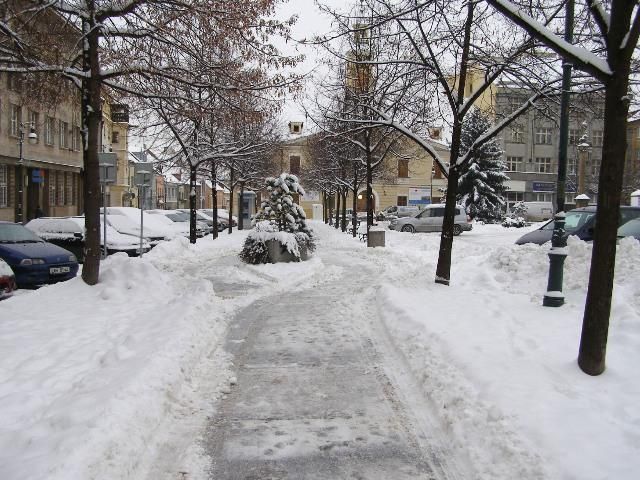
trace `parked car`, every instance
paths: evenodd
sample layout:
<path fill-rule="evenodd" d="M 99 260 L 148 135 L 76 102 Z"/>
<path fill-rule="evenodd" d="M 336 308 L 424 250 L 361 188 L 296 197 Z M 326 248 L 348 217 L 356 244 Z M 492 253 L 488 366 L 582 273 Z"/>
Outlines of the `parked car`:
<path fill-rule="evenodd" d="M 640 218 L 636 218 L 627 222 L 621 226 L 618 230 L 618 238 L 628 237 L 632 237 L 636 239 L 636 240 L 640 240 Z"/>
<path fill-rule="evenodd" d="M 135 236 L 139 238 L 140 234 L 140 217 L 141 213 L 140 209 L 133 207 L 107 207 L 107 223 L 121 233 Z M 152 216 L 143 211 L 143 236 L 150 244 L 152 248 L 162 241 L 173 238 L 177 236 L 183 236 L 183 232 L 179 231 L 169 221 L 169 227 L 161 222 L 159 222 Z"/>
<path fill-rule="evenodd" d="M 147 210 L 148 215 L 163 217 L 179 225 L 180 230 L 186 232 L 185 236 L 190 237 L 190 221 L 189 214 L 175 210 Z M 196 222 L 196 235 L 199 239 L 209 233 L 209 228 L 207 225 L 200 222 Z"/>
<path fill-rule="evenodd" d="M 207 226 L 208 233 L 213 232 L 213 218 L 200 212 L 200 211 L 196 210 L 196 219 L 199 224 L 203 224 Z M 191 211 L 188 209 L 178 209 L 177 212 L 186 213 L 188 217 Z"/>
<path fill-rule="evenodd" d="M 24 226 L 29 229 L 45 240 L 68 250 L 75 254 L 81 264 L 84 260 L 85 234 L 85 219 L 82 215 L 75 217 L 43 217 L 32 220 Z M 121 233 L 111 226 L 107 224 L 107 254 L 122 252 L 126 253 L 130 256 L 136 256 L 140 254 L 140 238 L 133 235 Z M 104 249 L 104 226 L 100 225 L 100 238 L 101 249 Z M 143 238 L 142 253 L 146 253 L 151 247 L 147 240 Z"/>
<path fill-rule="evenodd" d="M 35 286 L 68 280 L 76 276 L 79 266 L 76 256 L 67 250 L 60 247 L 44 241 L 22 225 L 9 222 L 0 222 L 0 256 L 11 268 L 15 275 L 15 280 L 18 286 Z"/>
<path fill-rule="evenodd" d="M 218 219 L 222 219 L 227 222 L 226 223 L 228 228 L 229 217 L 230 218 L 231 217 L 232 224 L 234 227 L 237 226 L 237 217 L 235 216 L 230 216 L 229 211 L 225 209 L 220 209 L 220 207 L 217 211 Z"/>
<path fill-rule="evenodd" d="M 381 221 L 386 220 L 390 220 L 394 218 L 397 218 L 413 216 L 420 212 L 420 208 L 415 205 L 410 206 L 391 206 L 387 207 L 377 214 L 377 219 Z"/>
<path fill-rule="evenodd" d="M 405 232 L 435 232 L 442 231 L 445 207 L 445 204 L 430 204 L 413 216 L 401 218 L 395 218 L 390 221 L 389 229 Z M 455 215 L 453 231 L 453 235 L 459 235 L 464 231 L 471 231 L 472 225 L 463 206 L 455 206 Z"/>
<path fill-rule="evenodd" d="M 14 272 L 11 268 L 4 260 L 0 259 L 0 300 L 11 296 L 17 287 L 16 284 Z"/>
<path fill-rule="evenodd" d="M 217 228 L 219 232 L 224 230 L 228 228 L 229 223 L 228 222 L 228 218 L 218 217 L 217 218 Z M 213 214 L 212 210 L 201 209 L 197 211 L 201 216 L 211 221 L 211 226 L 213 223 L 213 218 L 212 214 Z"/>
<path fill-rule="evenodd" d="M 360 212 L 356 212 L 356 216 L 358 221 L 366 221 L 367 216 L 367 212 L 366 211 L 362 211 Z M 353 214 L 353 209 L 351 208 L 347 208 L 346 211 L 346 217 L 349 222 L 350 222 Z"/>
<path fill-rule="evenodd" d="M 592 241 L 595 226 L 596 206 L 589 206 L 580 208 L 574 209 L 566 213 L 565 224 L 566 237 L 573 235 L 585 241 Z M 541 245 L 551 240 L 555 221 L 551 220 L 538 229 L 524 235 L 517 240 L 516 244 L 520 245 L 528 243 L 532 243 Z M 640 207 L 620 206 L 620 212 L 619 225 L 623 225 L 634 218 L 640 218 Z"/>
<path fill-rule="evenodd" d="M 553 208 L 553 204 L 550 202 L 519 202 L 522 206 L 527 207 L 525 211 L 519 215 L 523 217 L 527 222 L 539 222 L 548 220 L 553 218 L 554 209 Z"/>

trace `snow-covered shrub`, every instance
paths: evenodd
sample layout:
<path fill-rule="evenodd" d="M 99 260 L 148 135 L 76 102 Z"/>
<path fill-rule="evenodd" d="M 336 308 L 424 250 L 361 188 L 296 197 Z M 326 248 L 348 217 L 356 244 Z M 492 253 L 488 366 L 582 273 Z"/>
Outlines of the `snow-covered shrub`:
<path fill-rule="evenodd" d="M 248 236 L 240 256 L 244 262 L 255 264 L 276 262 L 282 257 L 281 252 L 290 261 L 298 261 L 305 260 L 310 252 L 315 251 L 315 241 L 312 230 L 306 225 L 306 217 L 303 209 L 295 203 L 293 195 L 304 196 L 304 191 L 295 175 L 283 173 L 278 177 L 271 177 L 266 180 L 269 197 L 262 202 L 261 209 L 254 218 L 255 228 Z M 271 242 L 279 242 L 278 249 Z"/>
<path fill-rule="evenodd" d="M 522 217 L 518 217 L 514 216 L 512 217 L 505 217 L 503 220 L 501 225 L 506 228 L 514 227 L 516 228 L 520 228 L 526 226 L 526 223 L 524 218 Z"/>
<path fill-rule="evenodd" d="M 308 254 L 315 250 L 314 238 L 303 232 L 292 233 L 283 231 L 278 231 L 276 226 L 272 223 L 268 221 L 261 221 L 255 224 L 254 230 L 250 232 L 245 241 L 240 257 L 244 262 L 252 264 L 274 263 L 279 260 L 282 253 L 286 252 L 288 260 L 298 262 L 306 259 Z M 277 246 L 269 244 L 275 242 Z"/>

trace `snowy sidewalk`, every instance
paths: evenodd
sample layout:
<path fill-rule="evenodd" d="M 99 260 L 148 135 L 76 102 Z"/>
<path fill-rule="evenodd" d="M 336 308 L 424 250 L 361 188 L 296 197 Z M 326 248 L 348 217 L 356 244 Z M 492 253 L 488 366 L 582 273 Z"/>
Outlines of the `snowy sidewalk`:
<path fill-rule="evenodd" d="M 442 460 L 429 458 L 429 449 L 422 448 L 411 417 L 382 368 L 385 361 L 352 316 L 367 314 L 345 304 L 344 298 L 356 294 L 366 295 L 366 287 L 358 286 L 363 270 L 349 274 L 349 269 L 343 267 L 341 276 L 321 289 L 308 289 L 292 295 L 276 295 L 257 302 L 240 312 L 232 323 L 227 345 L 237 369 L 237 384 L 218 407 L 216 415 L 209 426 L 205 449 L 212 458 L 211 479 L 414 479 L 455 478 L 442 475 L 435 466 Z"/>

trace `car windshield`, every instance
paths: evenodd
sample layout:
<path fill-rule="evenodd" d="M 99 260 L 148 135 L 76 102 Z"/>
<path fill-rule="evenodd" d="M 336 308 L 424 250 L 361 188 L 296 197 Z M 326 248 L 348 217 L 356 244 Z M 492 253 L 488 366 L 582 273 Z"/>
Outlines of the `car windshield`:
<path fill-rule="evenodd" d="M 595 212 L 567 212 L 565 219 L 565 230 L 570 233 L 578 230 L 584 226 L 591 218 L 595 216 Z M 552 220 L 543 226 L 541 230 L 554 230 L 554 221 Z"/>
<path fill-rule="evenodd" d="M 0 243 L 30 243 L 41 242 L 44 240 L 41 239 L 32 232 L 23 226 L 18 224 L 12 224 L 0 224 Z"/>
<path fill-rule="evenodd" d="M 637 220 L 632 220 L 628 222 L 621 226 L 618 230 L 618 236 L 622 237 L 627 236 L 631 236 L 640 237 L 640 219 L 635 219 Z"/>

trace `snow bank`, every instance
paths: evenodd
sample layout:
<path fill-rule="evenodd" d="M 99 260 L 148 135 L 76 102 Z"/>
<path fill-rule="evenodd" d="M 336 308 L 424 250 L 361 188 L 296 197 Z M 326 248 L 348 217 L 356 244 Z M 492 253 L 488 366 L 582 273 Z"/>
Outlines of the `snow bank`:
<path fill-rule="evenodd" d="M 137 470 L 140 457 L 157 447 L 154 433 L 168 412 L 178 404 L 195 401 L 184 389 L 192 373 L 224 332 L 225 324 L 211 305 L 216 302 L 210 283 L 158 268 L 163 253 L 188 251 L 182 240 L 164 244 L 147 258 L 132 259 L 123 254 L 115 254 L 103 264 L 100 284 L 89 288 L 79 278 L 16 297 L 0 304 L 0 350 L 4 353 L 0 375 L 0 430 L 0 479 L 52 479 L 125 478 Z"/>
<path fill-rule="evenodd" d="M 468 453 L 481 479 L 545 478 L 592 480 L 610 478 L 634 480 L 640 467 L 640 383 L 635 368 L 640 362 L 638 346 L 640 327 L 640 242 L 627 238 L 619 243 L 606 373 L 596 378 L 581 374 L 576 362 L 592 246 L 573 237 L 569 238 L 564 282 L 567 304 L 560 308 L 541 307 L 547 279 L 549 246 L 513 245 L 513 240 L 525 232 L 502 233 L 493 226 L 475 225 L 473 235 L 465 233 L 454 241 L 452 287 L 433 284 L 439 235 L 409 235 L 388 231 L 393 249 L 386 249 L 386 259 L 377 258 L 384 270 L 377 304 L 388 335 L 403 355 L 460 451 Z"/>

